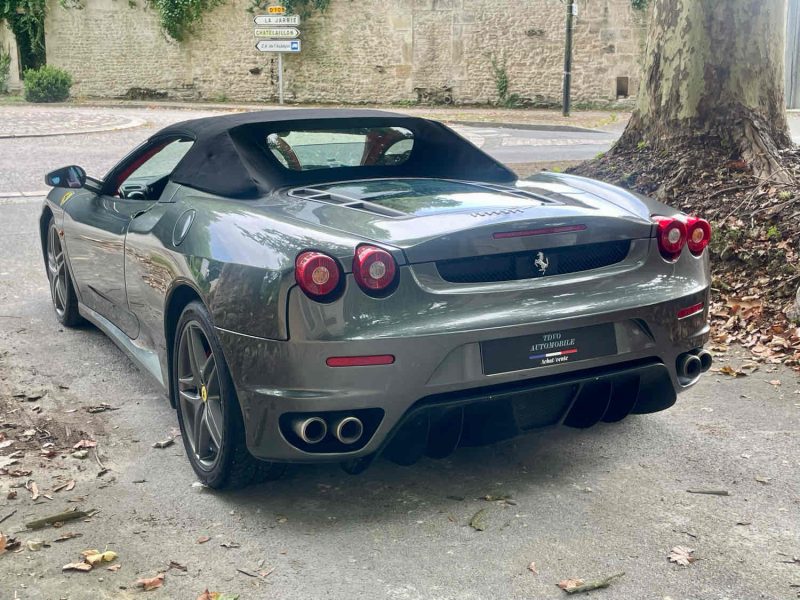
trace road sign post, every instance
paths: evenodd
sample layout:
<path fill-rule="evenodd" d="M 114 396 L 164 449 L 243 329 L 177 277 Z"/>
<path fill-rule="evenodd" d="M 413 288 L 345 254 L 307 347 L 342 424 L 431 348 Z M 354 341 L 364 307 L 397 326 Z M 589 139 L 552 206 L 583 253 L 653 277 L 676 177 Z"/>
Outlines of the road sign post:
<path fill-rule="evenodd" d="M 278 53 L 278 75 L 279 97 L 279 104 L 282 105 L 284 104 L 284 97 L 283 74 L 283 53 Z"/>
<path fill-rule="evenodd" d="M 278 89 L 279 102 L 282 106 L 284 102 L 283 69 L 283 53 L 299 53 L 301 49 L 301 42 L 297 38 L 301 32 L 296 28 L 300 23 L 300 15 L 285 15 L 285 7 L 279 6 L 271 6 L 267 8 L 268 14 L 254 16 L 255 29 L 254 33 L 257 40 L 256 47 L 259 52 L 274 52 L 278 54 Z"/>

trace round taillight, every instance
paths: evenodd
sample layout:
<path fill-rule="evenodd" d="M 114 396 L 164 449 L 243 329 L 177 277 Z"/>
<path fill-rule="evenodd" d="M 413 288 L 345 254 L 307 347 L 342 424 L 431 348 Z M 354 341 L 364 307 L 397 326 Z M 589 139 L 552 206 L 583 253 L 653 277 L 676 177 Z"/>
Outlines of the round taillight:
<path fill-rule="evenodd" d="M 353 274 L 360 288 L 368 294 L 373 295 L 385 295 L 392 292 L 396 284 L 397 267 L 394 259 L 391 254 L 384 249 L 369 245 L 361 245 L 356 250 L 353 262 Z"/>
<path fill-rule="evenodd" d="M 668 260 L 673 261 L 678 258 L 687 240 L 687 228 L 684 222 L 675 218 L 657 216 L 652 218 L 658 226 L 657 238 L 659 249 L 663 257 Z"/>
<path fill-rule="evenodd" d="M 687 244 L 693 255 L 700 255 L 709 244 L 711 237 L 711 227 L 708 221 L 695 217 L 689 217 L 687 224 Z"/>
<path fill-rule="evenodd" d="M 311 251 L 306 251 L 298 255 L 295 262 L 295 279 L 302 290 L 310 297 L 315 300 L 324 301 L 331 301 L 339 288 L 339 284 L 342 280 L 340 267 L 335 259 L 323 253 Z"/>

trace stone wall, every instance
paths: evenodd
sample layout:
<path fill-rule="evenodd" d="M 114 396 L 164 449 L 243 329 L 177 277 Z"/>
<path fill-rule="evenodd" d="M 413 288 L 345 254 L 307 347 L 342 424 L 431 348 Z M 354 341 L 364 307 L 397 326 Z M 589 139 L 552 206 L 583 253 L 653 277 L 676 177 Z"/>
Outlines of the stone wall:
<path fill-rule="evenodd" d="M 6 23 L 0 23 L 0 48 L 9 53 L 11 58 L 9 69 L 9 77 L 6 82 L 6 86 L 9 91 L 18 91 L 21 87 L 19 65 L 19 56 L 15 37 L 8 27 Z"/>
<path fill-rule="evenodd" d="M 284 55 L 285 89 L 289 100 L 339 103 L 382 103 L 416 101 L 420 96 L 448 88 L 455 103 L 488 103 L 498 99 L 491 61 L 506 68 L 510 93 L 538 101 L 559 101 L 562 84 L 565 8 L 560 0 L 332 0 L 327 11 L 301 24 L 303 51 L 298 55 Z M 170 98 L 243 101 L 274 101 L 277 93 L 276 56 L 255 51 L 252 15 L 246 11 L 248 0 L 231 0 L 206 15 L 195 34 L 180 44 L 168 38 L 159 27 L 157 14 L 140 0 L 85 0 L 84 10 L 65 9 L 52 0 L 46 28 L 47 62 L 66 69 L 75 77 L 74 95 L 121 98 L 132 88 L 142 88 Z M 574 102 L 604 102 L 616 100 L 618 77 L 628 77 L 630 95 L 637 91 L 645 31 L 645 15 L 631 7 L 631 0 L 578 0 L 579 15 L 576 20 L 573 82 Z"/>

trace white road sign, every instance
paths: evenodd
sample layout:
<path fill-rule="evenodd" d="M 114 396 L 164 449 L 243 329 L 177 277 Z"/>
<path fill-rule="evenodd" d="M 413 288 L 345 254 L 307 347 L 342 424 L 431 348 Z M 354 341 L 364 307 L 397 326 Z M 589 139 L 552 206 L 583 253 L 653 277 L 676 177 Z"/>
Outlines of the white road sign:
<path fill-rule="evenodd" d="M 295 26 L 300 25 L 300 15 L 258 15 L 253 18 L 256 25 L 265 26 Z"/>
<path fill-rule="evenodd" d="M 292 53 L 300 52 L 301 46 L 300 40 L 259 40 L 255 47 L 262 52 L 294 52 Z"/>
<path fill-rule="evenodd" d="M 300 31 L 295 27 L 269 27 L 265 28 L 255 27 L 255 38 L 269 38 L 290 39 L 299 37 Z"/>

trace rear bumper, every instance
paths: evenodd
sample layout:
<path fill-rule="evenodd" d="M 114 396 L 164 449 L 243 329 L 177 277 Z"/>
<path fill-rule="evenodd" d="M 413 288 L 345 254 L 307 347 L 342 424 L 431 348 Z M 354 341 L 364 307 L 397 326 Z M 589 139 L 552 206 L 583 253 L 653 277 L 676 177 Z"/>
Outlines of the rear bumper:
<path fill-rule="evenodd" d="M 414 419 L 419 410 L 465 408 L 465 414 L 495 416 L 510 411 L 514 422 L 507 433 L 512 435 L 531 428 L 563 422 L 584 427 L 600 420 L 616 420 L 631 412 L 651 412 L 671 407 L 677 394 L 695 382 L 679 379 L 675 368 L 678 355 L 704 345 L 708 338 L 707 311 L 679 321 L 675 316 L 679 309 L 697 302 L 707 302 L 708 288 L 699 293 L 649 306 L 612 313 L 538 323 L 429 335 L 335 341 L 303 340 L 275 341 L 219 330 L 225 356 L 232 373 L 244 415 L 248 447 L 255 456 L 268 460 L 299 462 L 341 461 L 373 455 L 385 449 L 402 424 Z M 576 328 L 613 322 L 617 345 L 617 354 L 566 363 L 490 375 L 483 374 L 480 343 L 486 341 Z M 347 414 L 355 411 L 368 417 L 363 439 L 349 448 L 325 443 L 312 448 L 298 443 L 287 430 L 287 420 L 298 414 Z M 332 368 L 325 364 L 329 356 L 393 355 L 396 361 L 390 365 Z M 505 426 L 484 418 L 486 426 L 466 437 L 479 442 L 502 438 Z"/>

